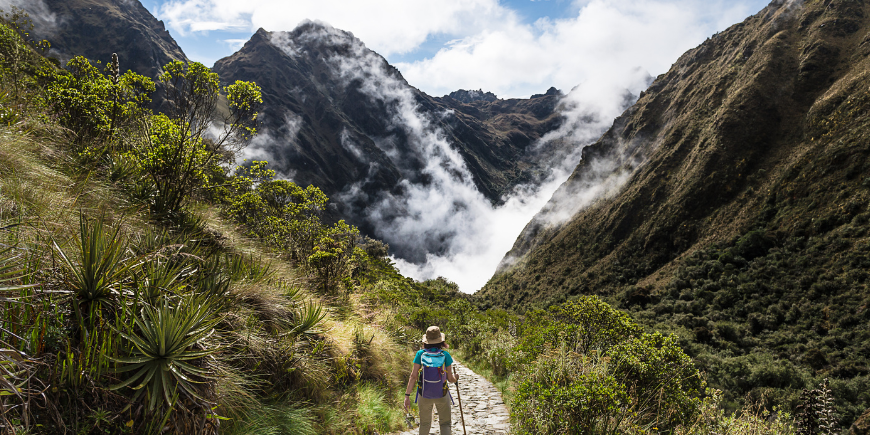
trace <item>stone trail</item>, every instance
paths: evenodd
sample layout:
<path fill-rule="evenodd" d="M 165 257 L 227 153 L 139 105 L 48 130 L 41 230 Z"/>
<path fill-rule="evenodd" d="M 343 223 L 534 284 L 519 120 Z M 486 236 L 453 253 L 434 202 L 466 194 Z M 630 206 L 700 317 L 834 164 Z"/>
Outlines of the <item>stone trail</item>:
<path fill-rule="evenodd" d="M 455 369 L 459 375 L 459 384 L 465 421 L 466 434 L 471 435 L 505 435 L 509 433 L 509 413 L 503 401 L 501 393 L 495 386 L 485 379 L 458 362 L 454 362 Z M 451 384 L 450 388 L 454 403 L 451 413 L 452 427 L 452 435 L 463 435 L 463 430 L 459 407 L 459 399 L 456 395 L 455 385 Z M 439 433 L 438 418 L 436 411 L 430 434 L 434 435 Z M 419 435 L 419 430 L 416 425 L 413 429 L 392 435 Z M 415 423 L 419 421 L 419 415 L 414 415 Z"/>

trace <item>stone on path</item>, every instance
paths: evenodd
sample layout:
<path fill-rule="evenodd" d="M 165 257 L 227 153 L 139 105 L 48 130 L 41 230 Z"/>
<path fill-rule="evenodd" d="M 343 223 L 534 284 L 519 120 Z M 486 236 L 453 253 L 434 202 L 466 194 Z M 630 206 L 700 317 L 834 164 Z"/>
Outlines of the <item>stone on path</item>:
<path fill-rule="evenodd" d="M 466 434 L 471 435 L 506 435 L 509 431 L 509 413 L 503 402 L 501 393 L 495 386 L 485 379 L 459 363 L 454 361 L 454 368 L 459 375 L 459 384 L 465 421 Z M 451 413 L 452 435 L 462 435 L 463 431 L 459 405 L 459 399 L 456 395 L 456 386 L 451 383 L 450 388 L 454 403 Z M 430 433 L 434 435 L 439 433 L 438 416 L 436 411 Z M 419 429 L 415 427 L 414 429 L 393 435 L 419 435 Z M 415 415 L 415 419 L 419 422 L 419 416 Z"/>

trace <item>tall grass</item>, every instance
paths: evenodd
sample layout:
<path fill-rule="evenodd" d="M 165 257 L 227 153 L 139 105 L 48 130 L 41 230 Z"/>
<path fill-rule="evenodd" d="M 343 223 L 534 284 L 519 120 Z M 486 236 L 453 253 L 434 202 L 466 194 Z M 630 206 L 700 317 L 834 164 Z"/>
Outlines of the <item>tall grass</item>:
<path fill-rule="evenodd" d="M 397 429 L 402 427 L 404 423 L 404 415 L 401 409 L 387 402 L 386 397 L 381 389 L 365 382 L 357 387 L 357 404 L 356 408 L 357 422 L 357 428 L 362 430 L 365 433 L 382 433 Z"/>
<path fill-rule="evenodd" d="M 20 425 L 26 430 L 31 427 L 30 414 L 31 408 L 38 399 L 42 383 L 36 376 L 38 366 L 25 351 L 34 347 L 31 332 L 39 319 L 38 306 L 35 300 L 34 286 L 22 283 L 30 271 L 20 263 L 22 255 L 12 246 L 0 249 L 0 425 L 0 433 L 7 432 L 16 425 Z M 5 225 L 3 229 L 9 229 L 10 225 Z"/>
<path fill-rule="evenodd" d="M 314 435 L 318 433 L 315 428 L 315 419 L 311 409 L 287 404 L 281 405 L 262 405 L 249 409 L 243 420 L 231 420 L 223 432 L 227 435 L 248 435 L 252 434 L 263 435 Z"/>
<path fill-rule="evenodd" d="M 721 406 L 722 398 L 722 392 L 718 390 L 708 390 L 708 395 L 704 400 L 700 412 L 695 420 L 687 425 L 678 427 L 674 433 L 678 435 L 697 435 L 718 434 L 741 435 L 792 435 L 797 433 L 795 423 L 791 415 L 776 409 L 772 411 L 756 405 L 747 405 L 738 413 L 726 413 Z"/>

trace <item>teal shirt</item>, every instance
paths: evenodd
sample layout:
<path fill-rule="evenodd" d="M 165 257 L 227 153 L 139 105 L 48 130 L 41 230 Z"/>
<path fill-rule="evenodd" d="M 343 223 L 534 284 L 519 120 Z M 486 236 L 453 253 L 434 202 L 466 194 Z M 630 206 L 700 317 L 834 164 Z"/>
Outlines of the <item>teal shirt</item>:
<path fill-rule="evenodd" d="M 445 355 L 445 364 L 448 368 L 453 365 L 453 360 L 451 355 L 447 351 L 442 349 L 442 350 Z M 414 364 L 422 365 L 421 358 L 422 360 L 422 354 L 426 350 L 422 349 L 417 352 L 413 361 Z"/>

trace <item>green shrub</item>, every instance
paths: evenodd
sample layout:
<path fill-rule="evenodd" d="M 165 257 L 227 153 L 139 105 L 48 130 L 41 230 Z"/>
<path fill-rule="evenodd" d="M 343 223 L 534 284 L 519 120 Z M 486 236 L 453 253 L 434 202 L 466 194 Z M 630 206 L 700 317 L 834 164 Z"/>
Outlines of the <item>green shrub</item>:
<path fill-rule="evenodd" d="M 150 101 L 150 95 L 155 89 L 155 85 L 150 79 L 129 71 L 124 74 L 107 77 L 102 73 L 84 57 L 78 56 L 68 61 L 65 72 L 57 73 L 49 69 L 42 70 L 42 80 L 48 82 L 46 89 L 47 102 L 55 113 L 60 124 L 72 131 L 76 136 L 77 151 L 85 151 L 101 155 L 101 151 L 85 149 L 87 143 L 96 145 L 110 136 L 120 127 L 129 128 L 149 112 L 146 107 Z"/>
<path fill-rule="evenodd" d="M 513 369 L 517 377 L 517 393 L 511 405 L 513 423 L 522 429 L 520 433 L 614 433 L 645 429 L 670 430 L 692 419 L 698 411 L 704 384 L 691 359 L 679 346 L 677 336 L 645 333 L 625 314 L 614 309 L 596 297 L 583 297 L 549 309 L 528 314 L 515 354 Z"/>
<path fill-rule="evenodd" d="M 589 357 L 561 348 L 554 350 L 544 351 L 535 362 L 516 375 L 516 392 L 511 406 L 512 430 L 520 435 L 557 434 L 616 433 L 632 424 L 629 408 L 632 402 L 625 385 L 618 381 L 609 368 L 609 361 L 595 354 Z"/>

